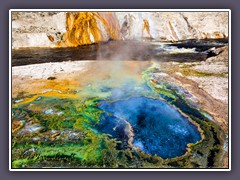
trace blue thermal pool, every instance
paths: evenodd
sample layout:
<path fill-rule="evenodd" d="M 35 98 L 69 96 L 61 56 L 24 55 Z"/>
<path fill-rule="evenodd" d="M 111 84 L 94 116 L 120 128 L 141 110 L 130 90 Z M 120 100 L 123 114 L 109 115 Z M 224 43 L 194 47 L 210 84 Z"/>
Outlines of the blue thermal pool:
<path fill-rule="evenodd" d="M 114 102 L 100 101 L 99 108 L 105 111 L 101 117 L 101 121 L 97 128 L 100 132 L 113 135 L 112 137 L 125 142 L 130 142 L 136 147 L 148 154 L 155 155 L 155 154 L 163 158 L 171 158 L 185 154 L 188 143 L 195 143 L 201 139 L 201 136 L 196 125 L 191 122 L 176 109 L 163 100 L 155 99 L 144 97 L 132 97 L 124 100 L 119 100 Z"/>

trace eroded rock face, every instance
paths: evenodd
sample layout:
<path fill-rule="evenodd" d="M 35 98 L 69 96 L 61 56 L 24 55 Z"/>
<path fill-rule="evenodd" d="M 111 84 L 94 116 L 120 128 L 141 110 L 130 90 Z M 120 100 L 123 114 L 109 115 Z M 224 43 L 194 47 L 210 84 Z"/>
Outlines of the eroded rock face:
<path fill-rule="evenodd" d="M 12 47 L 14 48 L 25 47 L 54 47 L 57 42 L 61 41 L 62 34 L 63 35 L 66 31 L 65 25 L 66 19 L 66 13 L 64 12 L 12 12 Z"/>
<path fill-rule="evenodd" d="M 67 15 L 66 28 L 67 32 L 64 35 L 61 41 L 57 45 L 57 46 L 62 47 L 75 47 L 75 46 L 91 44 L 96 43 L 103 41 L 109 41 L 107 40 L 112 39 L 116 40 L 121 39 L 121 34 L 120 36 L 118 21 L 115 15 L 115 13 L 109 12 L 67 12 L 66 17 Z"/>
<path fill-rule="evenodd" d="M 156 40 L 160 40 L 175 41 L 189 39 L 220 38 L 224 38 L 228 36 L 228 12 L 116 12 L 121 27 L 121 31 L 124 38 L 128 39 L 143 38 L 151 38 Z"/>
<path fill-rule="evenodd" d="M 215 38 L 217 38 L 215 39 L 228 37 L 228 12 L 201 12 L 193 13 L 189 12 L 185 12 L 181 14 L 188 24 L 189 29 L 192 33 L 197 39 L 203 38 L 204 39 Z"/>
<path fill-rule="evenodd" d="M 190 39 L 199 39 L 222 38 L 228 37 L 228 12 L 112 12 L 93 12 L 89 14 L 89 12 L 67 12 L 12 12 L 12 48 L 27 47 L 42 47 L 75 46 L 96 43 L 102 41 L 107 41 L 110 39 L 134 39 L 141 40 L 148 39 L 160 41 L 176 41 Z"/>

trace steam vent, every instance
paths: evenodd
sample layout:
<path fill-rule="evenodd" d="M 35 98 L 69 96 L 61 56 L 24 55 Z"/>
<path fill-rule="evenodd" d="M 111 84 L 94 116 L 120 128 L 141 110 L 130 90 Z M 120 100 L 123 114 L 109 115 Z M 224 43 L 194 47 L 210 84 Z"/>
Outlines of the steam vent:
<path fill-rule="evenodd" d="M 187 169 L 191 168 L 202 169 L 229 168 L 229 151 L 228 82 L 229 56 L 228 11 L 217 12 L 84 12 L 25 12 L 11 11 L 11 30 L 12 50 L 11 55 L 12 73 L 11 146 L 11 169 L 70 168 L 84 169 L 89 168 L 97 168 L 136 169 L 140 168 L 163 169 Z"/>

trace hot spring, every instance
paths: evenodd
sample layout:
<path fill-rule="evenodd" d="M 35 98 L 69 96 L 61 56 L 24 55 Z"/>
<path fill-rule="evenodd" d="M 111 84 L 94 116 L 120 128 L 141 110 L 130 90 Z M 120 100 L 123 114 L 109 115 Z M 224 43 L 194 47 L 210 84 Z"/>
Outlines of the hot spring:
<path fill-rule="evenodd" d="M 196 125 L 191 123 L 189 119 L 184 116 L 176 109 L 163 100 L 149 98 L 141 96 L 142 97 L 132 97 L 128 99 L 120 100 L 113 102 L 101 101 L 99 107 L 100 109 L 105 111 L 101 117 L 101 121 L 97 128 L 104 133 L 113 135 L 112 137 L 122 141 L 130 141 L 132 145 L 148 154 L 161 156 L 163 158 L 171 158 L 183 155 L 186 152 L 187 144 L 191 143 L 195 143 L 201 139 L 201 136 Z"/>
<path fill-rule="evenodd" d="M 210 43 L 178 43 L 174 46 L 156 42 L 146 43 L 119 41 L 112 41 L 101 45 L 82 46 L 74 48 L 56 48 L 22 49 L 14 51 L 12 61 L 13 68 L 12 99 L 12 163 L 15 168 L 57 167 L 84 168 L 88 167 L 99 168 L 192 168 L 221 167 L 224 150 L 225 135 L 220 126 L 212 117 L 212 105 L 220 112 L 219 103 L 198 86 L 197 82 L 191 81 L 187 77 L 191 75 L 199 78 L 213 75 L 209 73 L 198 73 L 193 67 L 203 63 L 209 55 L 207 49 L 216 47 Z M 202 106 L 201 101 L 207 105 Z"/>

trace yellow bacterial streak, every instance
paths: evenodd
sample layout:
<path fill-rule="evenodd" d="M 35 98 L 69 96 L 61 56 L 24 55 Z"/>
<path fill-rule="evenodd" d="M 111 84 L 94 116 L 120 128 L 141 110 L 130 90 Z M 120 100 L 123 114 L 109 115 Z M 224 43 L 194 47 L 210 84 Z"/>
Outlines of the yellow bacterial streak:
<path fill-rule="evenodd" d="M 35 100 L 39 97 L 55 97 L 65 99 L 65 98 L 69 98 L 73 99 L 78 98 L 78 95 L 76 94 L 66 94 L 56 91 L 50 91 L 40 94 L 35 95 L 29 98 L 26 98 L 22 101 L 18 103 L 14 104 L 13 103 L 13 107 L 17 107 L 17 106 L 33 102 Z"/>
<path fill-rule="evenodd" d="M 113 12 L 70 12 L 66 13 L 66 28 L 67 32 L 63 35 L 62 39 L 63 40 L 55 45 L 58 47 L 75 47 L 81 45 L 86 45 L 100 42 L 104 40 L 103 37 L 108 37 L 109 39 L 116 40 L 121 39 L 119 28 L 118 20 Z"/>

